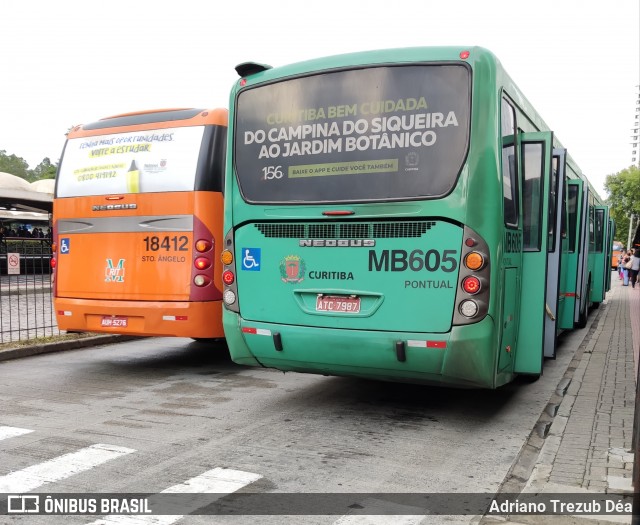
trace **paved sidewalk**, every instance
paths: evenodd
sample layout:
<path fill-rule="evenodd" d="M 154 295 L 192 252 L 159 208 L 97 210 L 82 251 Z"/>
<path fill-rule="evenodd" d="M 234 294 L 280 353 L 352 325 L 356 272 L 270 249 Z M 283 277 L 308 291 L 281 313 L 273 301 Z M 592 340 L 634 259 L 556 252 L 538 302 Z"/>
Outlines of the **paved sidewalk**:
<path fill-rule="evenodd" d="M 611 290 L 598 310 L 590 313 L 595 318 L 590 327 L 590 332 L 577 352 L 565 375 L 564 385 L 568 385 L 542 446 L 534 467 L 522 491 L 528 493 L 578 494 L 631 493 L 634 455 L 632 449 L 632 436 L 634 419 L 637 361 L 640 350 L 640 287 L 625 286 L 614 276 Z M 481 523 L 528 523 L 590 524 L 631 523 L 630 516 L 522 516 L 485 517 Z M 564 387 L 561 383 L 557 392 L 561 395 Z"/>
<path fill-rule="evenodd" d="M 9 344 L 4 345 L 0 344 L 0 361 L 22 358 L 41 354 L 71 350 L 102 345 L 112 344 L 140 338 L 136 336 L 113 334 L 91 334 L 93 335 L 47 343 L 37 344 L 26 342 L 26 344 L 18 346 L 13 346 Z"/>

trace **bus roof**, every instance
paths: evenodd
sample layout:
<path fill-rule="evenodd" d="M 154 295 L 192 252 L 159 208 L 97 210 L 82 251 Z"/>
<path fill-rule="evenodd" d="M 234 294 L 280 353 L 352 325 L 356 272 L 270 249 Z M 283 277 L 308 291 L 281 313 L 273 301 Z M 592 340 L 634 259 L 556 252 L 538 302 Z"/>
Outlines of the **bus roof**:
<path fill-rule="evenodd" d="M 202 109 L 190 108 L 188 109 L 166 109 L 143 111 L 122 114 L 102 119 L 94 122 L 76 126 L 67 134 L 67 139 L 100 135 L 117 131 L 117 128 L 123 128 L 122 131 L 128 131 L 206 125 L 215 125 L 226 126 L 228 121 L 228 111 L 222 108 L 210 109 Z"/>
<path fill-rule="evenodd" d="M 237 73 L 246 75 L 236 82 L 235 91 L 256 84 L 274 81 L 287 77 L 323 70 L 327 71 L 363 65 L 380 66 L 387 64 L 398 65 L 425 62 L 464 62 L 472 65 L 482 63 L 487 64 L 494 71 L 497 81 L 507 88 L 508 93 L 521 108 L 534 125 L 540 131 L 550 130 L 550 128 L 506 71 L 497 57 L 492 51 L 480 46 L 432 46 L 426 47 L 394 48 L 356 52 L 322 57 L 276 67 L 252 62 L 244 62 L 236 67 Z M 568 152 L 567 159 L 572 169 L 588 187 L 599 203 L 604 202 Z M 557 135 L 554 132 L 554 148 L 564 148 Z"/>

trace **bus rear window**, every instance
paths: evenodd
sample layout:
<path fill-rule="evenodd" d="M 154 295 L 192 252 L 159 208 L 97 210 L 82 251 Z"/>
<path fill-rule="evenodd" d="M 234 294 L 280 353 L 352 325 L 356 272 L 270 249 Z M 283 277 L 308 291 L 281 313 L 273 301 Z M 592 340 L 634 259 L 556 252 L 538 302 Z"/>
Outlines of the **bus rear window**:
<path fill-rule="evenodd" d="M 173 191 L 193 191 L 204 132 L 204 126 L 194 126 L 111 134 L 69 139 L 66 144 L 57 179 L 56 197 L 65 197 Z"/>
<path fill-rule="evenodd" d="M 348 202 L 432 198 L 445 195 L 453 188 L 464 161 L 468 146 L 470 103 L 470 72 L 466 65 L 433 65 L 380 67 L 325 73 L 282 81 L 245 90 L 238 95 L 235 127 L 234 164 L 244 200 L 257 203 L 277 203 Z"/>

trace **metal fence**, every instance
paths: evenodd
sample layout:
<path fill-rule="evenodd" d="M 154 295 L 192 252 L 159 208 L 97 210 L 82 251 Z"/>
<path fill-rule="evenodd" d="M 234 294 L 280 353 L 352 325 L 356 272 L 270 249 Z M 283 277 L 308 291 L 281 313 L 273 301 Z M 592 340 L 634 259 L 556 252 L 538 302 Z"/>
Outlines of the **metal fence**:
<path fill-rule="evenodd" d="M 46 238 L 2 238 L 0 244 L 0 343 L 5 343 L 60 334 L 57 324 L 52 302 L 52 289 L 50 268 L 51 250 L 50 240 Z"/>

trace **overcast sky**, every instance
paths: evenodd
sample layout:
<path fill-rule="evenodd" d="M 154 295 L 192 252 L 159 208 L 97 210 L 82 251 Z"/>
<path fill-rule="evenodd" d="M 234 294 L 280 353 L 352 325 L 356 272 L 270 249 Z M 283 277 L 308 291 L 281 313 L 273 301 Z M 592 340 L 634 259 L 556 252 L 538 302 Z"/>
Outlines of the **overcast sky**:
<path fill-rule="evenodd" d="M 631 137 L 640 77 L 640 13 L 638 0 L 395 0 L 321 0 L 246 0 L 242 1 L 172 0 L 111 0 L 105 3 L 88 0 L 3 0 L 1 12 L 0 51 L 3 73 L 0 85 L 0 150 L 24 158 L 32 169 L 47 156 L 54 163 L 59 160 L 67 131 L 71 126 L 130 111 L 178 107 L 228 107 L 228 94 L 236 76 L 234 66 L 240 62 L 256 61 L 278 66 L 310 58 L 355 51 L 394 47 L 445 45 L 482 46 L 491 49 L 603 197 L 605 177 L 631 165 Z"/>

